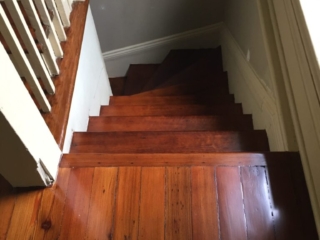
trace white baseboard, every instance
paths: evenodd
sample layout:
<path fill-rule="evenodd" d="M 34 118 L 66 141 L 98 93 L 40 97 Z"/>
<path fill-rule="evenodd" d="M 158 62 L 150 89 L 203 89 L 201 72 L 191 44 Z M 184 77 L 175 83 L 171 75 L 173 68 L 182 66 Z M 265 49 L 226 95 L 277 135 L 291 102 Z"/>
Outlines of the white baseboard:
<path fill-rule="evenodd" d="M 224 70 L 228 72 L 228 75 L 230 92 L 235 95 L 236 102 L 242 103 L 244 113 L 248 114 L 252 114 L 255 129 L 265 129 L 267 132 L 270 148 L 273 151 L 285 151 L 285 147 L 284 140 L 282 136 L 279 118 L 280 114 L 277 110 L 276 102 L 271 91 L 259 77 L 249 62 L 247 62 L 246 57 L 233 37 L 227 28 L 223 26 L 220 33 L 223 59 Z"/>
<path fill-rule="evenodd" d="M 103 53 L 103 56 L 109 77 L 114 77 L 125 76 L 130 64 L 153 63 L 160 63 L 171 49 L 192 48 L 214 48 L 220 45 L 219 42 L 219 32 L 223 23 L 219 23 L 213 25 L 177 34 L 162 38 L 157 39 L 139 44 Z"/>

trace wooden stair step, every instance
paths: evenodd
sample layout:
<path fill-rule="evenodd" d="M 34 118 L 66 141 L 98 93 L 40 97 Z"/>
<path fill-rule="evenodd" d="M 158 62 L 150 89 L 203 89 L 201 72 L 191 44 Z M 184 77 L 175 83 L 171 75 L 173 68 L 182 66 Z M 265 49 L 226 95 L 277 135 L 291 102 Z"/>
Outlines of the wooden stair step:
<path fill-rule="evenodd" d="M 138 93 L 140 93 L 142 89 L 145 85 L 149 79 L 155 72 L 160 65 L 161 64 L 131 64 L 128 69 L 127 78 L 124 89 L 124 95 L 130 95 Z"/>
<path fill-rule="evenodd" d="M 126 81 L 126 77 L 115 77 L 113 78 L 109 78 L 111 89 L 114 96 L 123 96 L 124 92 L 124 88 Z"/>
<path fill-rule="evenodd" d="M 194 82 L 199 82 L 200 79 L 202 83 L 208 81 L 214 82 L 218 80 L 223 80 L 227 82 L 227 73 L 222 71 L 222 69 L 218 66 L 213 66 L 211 61 L 206 58 L 203 58 L 198 61 L 192 65 L 175 75 L 168 79 L 164 82 L 156 87 L 157 89 L 175 85 L 180 84 L 182 84 Z"/>
<path fill-rule="evenodd" d="M 187 115 L 242 115 L 242 104 L 222 104 L 220 105 L 159 105 L 120 105 L 102 106 L 100 112 L 100 116 L 145 116 L 174 115 L 178 116 Z"/>
<path fill-rule="evenodd" d="M 163 105 L 170 104 L 174 105 L 181 104 L 203 104 L 207 105 L 220 104 L 234 103 L 234 95 L 230 94 L 225 94 L 223 95 L 193 95 L 171 96 L 160 96 L 152 97 L 148 96 L 144 97 L 136 96 L 111 96 L 109 104 L 112 105 Z"/>
<path fill-rule="evenodd" d="M 281 162 L 288 163 L 294 159 L 297 159 L 300 155 L 296 152 L 227 152 L 223 153 L 220 152 L 216 153 L 141 153 L 74 153 L 64 154 L 59 166 L 63 168 L 82 167 L 110 167 L 133 166 L 153 166 L 157 167 L 166 166 L 208 166 L 212 165 L 239 166 L 245 166 L 249 165 L 254 166 L 260 166 L 275 165 Z"/>
<path fill-rule="evenodd" d="M 229 94 L 228 83 L 225 81 L 217 81 L 215 82 L 203 84 L 194 83 L 182 84 L 171 86 L 164 88 L 156 89 L 141 93 L 132 95 L 133 96 L 169 96 L 186 95 L 190 95 L 194 94 L 199 95 L 213 95 L 218 94 L 222 95 L 225 94 Z"/>
<path fill-rule="evenodd" d="M 74 133 L 70 153 L 194 153 L 217 152 L 261 151 L 269 151 L 268 141 L 266 133 L 264 130 L 255 130 L 253 131 L 234 131 L 200 132 L 101 132 L 94 132 Z"/>
<path fill-rule="evenodd" d="M 212 60 L 213 58 L 212 65 L 222 65 L 221 52 L 221 48 L 215 49 L 184 49 L 174 50 L 170 51 L 166 58 L 164 60 L 155 73 L 149 80 L 143 89 L 145 91 L 150 90 L 161 84 L 169 78 L 174 75 L 183 70 L 187 67 L 198 61 L 199 59 L 208 56 L 210 56 Z"/>
<path fill-rule="evenodd" d="M 91 117 L 89 123 L 88 132 L 103 132 L 126 131 L 230 131 L 253 130 L 252 115 L 236 115 L 231 117 L 227 116 L 159 116 L 137 117 Z"/>

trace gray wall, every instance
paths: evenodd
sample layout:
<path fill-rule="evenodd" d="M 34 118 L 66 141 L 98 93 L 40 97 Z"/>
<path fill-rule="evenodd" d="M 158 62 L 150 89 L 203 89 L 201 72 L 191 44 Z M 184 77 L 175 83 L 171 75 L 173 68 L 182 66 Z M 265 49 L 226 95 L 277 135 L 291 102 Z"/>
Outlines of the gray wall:
<path fill-rule="evenodd" d="M 223 13 L 223 0 L 132 0 L 91 0 L 91 8 L 95 22 L 101 46 L 102 52 L 105 52 L 156 39 L 198 28 L 222 21 Z"/>
<path fill-rule="evenodd" d="M 247 57 L 248 51 L 250 51 L 250 63 L 253 67 L 259 76 L 266 84 L 271 89 L 270 76 L 270 72 L 267 59 L 266 51 L 263 38 L 262 31 L 262 24 L 260 21 L 258 7 L 256 2 L 260 0 L 226 0 L 224 8 L 224 21 L 230 31 L 242 50 Z"/>

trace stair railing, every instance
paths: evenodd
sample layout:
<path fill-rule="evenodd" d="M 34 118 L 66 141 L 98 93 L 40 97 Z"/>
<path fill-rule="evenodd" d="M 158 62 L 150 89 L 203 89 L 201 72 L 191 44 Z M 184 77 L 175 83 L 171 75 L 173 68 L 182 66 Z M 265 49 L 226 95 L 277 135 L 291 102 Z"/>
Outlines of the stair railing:
<path fill-rule="evenodd" d="M 64 28 L 70 26 L 69 15 L 70 17 L 72 0 L 24 0 L 20 1 L 14 0 L 0 0 L 0 39 L 16 69 L 39 109 L 45 112 L 50 112 L 51 108 L 50 104 L 44 93 L 55 94 L 55 87 L 52 78 L 60 73 L 59 67 L 56 60 L 63 57 L 63 52 L 60 43 L 67 40 L 66 34 Z"/>

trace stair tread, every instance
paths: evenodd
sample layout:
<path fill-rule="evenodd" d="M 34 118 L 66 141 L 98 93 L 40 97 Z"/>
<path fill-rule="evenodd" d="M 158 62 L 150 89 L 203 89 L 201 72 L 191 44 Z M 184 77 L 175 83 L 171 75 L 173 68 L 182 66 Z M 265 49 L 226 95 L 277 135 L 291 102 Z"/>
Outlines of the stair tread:
<path fill-rule="evenodd" d="M 242 114 L 242 105 L 233 103 L 234 104 L 200 105 L 193 104 L 179 105 L 118 105 L 102 106 L 100 112 L 100 116 L 146 116 L 169 115 L 238 115 Z"/>
<path fill-rule="evenodd" d="M 191 153 L 212 152 L 249 151 L 268 151 L 269 149 L 266 133 L 264 130 L 254 130 L 250 131 L 207 131 L 185 132 L 92 132 L 74 133 L 71 149 L 71 153 L 91 152 L 98 153 L 106 152 L 113 153 L 171 153 L 187 152 Z"/>
<path fill-rule="evenodd" d="M 263 166 L 277 164 L 281 161 L 284 162 L 291 162 L 293 157 L 295 158 L 300 155 L 296 152 L 226 152 L 222 153 L 217 153 L 74 153 L 64 154 L 59 167 L 94 167 L 101 166 L 99 167 L 122 166 L 190 166 L 223 165 L 230 165 L 235 166 L 248 165 Z"/>
<path fill-rule="evenodd" d="M 231 118 L 227 116 L 157 116 L 139 117 L 135 116 L 131 117 L 91 117 L 89 123 L 88 132 L 121 131 L 199 131 L 232 130 L 253 130 L 252 115 L 235 115 Z"/>
<path fill-rule="evenodd" d="M 124 87 L 124 95 L 130 95 L 141 92 L 142 88 L 144 87 L 146 83 L 149 79 L 154 73 L 160 65 L 161 64 L 131 64 L 128 71 L 127 76 L 127 80 Z"/>
<path fill-rule="evenodd" d="M 208 83 L 201 85 L 197 83 L 180 84 L 163 88 L 151 90 L 137 94 L 131 95 L 134 96 L 169 96 L 184 95 L 199 94 L 197 95 L 204 94 L 202 95 L 210 94 L 214 95 L 215 94 L 228 94 L 229 92 L 228 87 L 228 83 L 224 81 L 220 81 L 221 85 L 220 84 L 216 82 Z"/>
<path fill-rule="evenodd" d="M 155 73 L 150 79 L 143 89 L 145 91 L 152 89 L 160 84 L 170 77 L 181 71 L 198 60 L 200 58 L 204 57 L 208 55 L 213 55 L 217 59 L 214 63 L 221 63 L 221 48 L 215 49 L 189 49 L 171 50 L 158 69 Z"/>
<path fill-rule="evenodd" d="M 156 96 L 152 97 L 150 96 L 136 96 L 138 95 L 130 96 L 111 96 L 109 105 L 150 105 L 173 104 L 175 105 L 180 104 L 213 104 L 234 103 L 234 94 L 225 94 L 223 95 L 193 95 L 171 96 Z"/>

